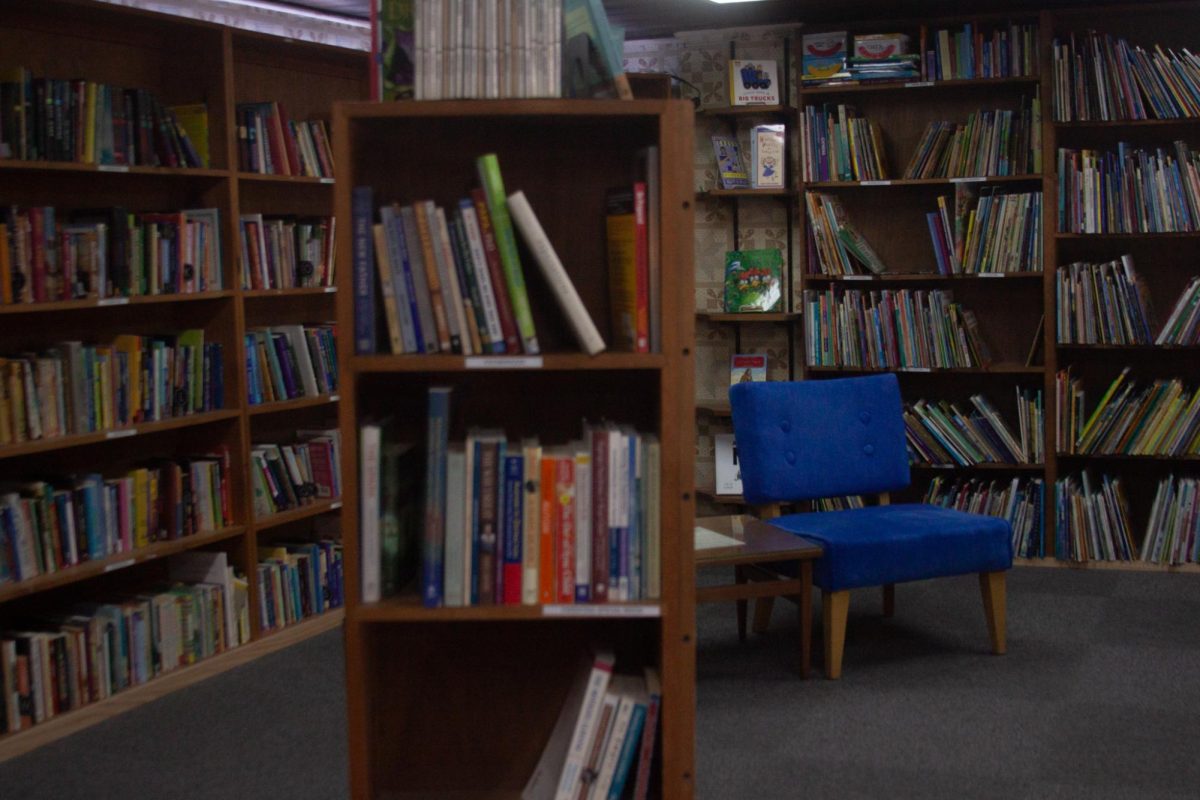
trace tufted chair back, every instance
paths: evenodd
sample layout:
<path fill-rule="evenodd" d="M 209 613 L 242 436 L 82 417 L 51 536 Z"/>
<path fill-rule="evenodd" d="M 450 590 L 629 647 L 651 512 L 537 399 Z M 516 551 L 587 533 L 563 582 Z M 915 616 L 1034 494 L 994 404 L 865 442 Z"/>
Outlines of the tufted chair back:
<path fill-rule="evenodd" d="M 750 382 L 737 384 L 729 390 L 745 502 L 758 505 L 858 494 L 874 494 L 906 488 L 910 481 L 901 399 L 896 375 L 890 373 L 864 377 L 796 382 Z"/>

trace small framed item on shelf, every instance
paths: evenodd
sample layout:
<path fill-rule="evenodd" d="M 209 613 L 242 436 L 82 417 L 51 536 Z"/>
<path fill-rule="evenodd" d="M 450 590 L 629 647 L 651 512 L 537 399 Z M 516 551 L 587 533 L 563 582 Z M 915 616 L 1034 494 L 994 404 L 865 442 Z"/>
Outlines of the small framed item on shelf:
<path fill-rule="evenodd" d="M 745 382 L 765 382 L 767 378 L 767 354 L 735 354 L 731 357 L 730 368 L 730 386 Z"/>
<path fill-rule="evenodd" d="M 743 60 L 731 59 L 729 63 L 729 80 L 730 106 L 759 105 L 778 105 L 780 101 L 778 73 L 775 60 L 766 59 Z"/>
<path fill-rule="evenodd" d="M 784 170 L 785 126 L 781 124 L 762 124 L 754 127 L 751 132 L 751 187 L 757 189 L 778 189 L 784 187 Z"/>
<path fill-rule="evenodd" d="M 822 33 L 806 34 L 802 38 L 801 78 L 806 83 L 813 83 L 847 77 L 845 72 L 847 53 L 847 31 L 835 31 Z"/>
<path fill-rule="evenodd" d="M 737 447 L 733 434 L 715 434 L 714 439 L 715 473 L 715 494 L 720 495 L 741 495 L 743 490 L 737 453 Z"/>
<path fill-rule="evenodd" d="M 781 251 L 776 248 L 730 251 L 726 253 L 725 288 L 725 310 L 730 313 L 753 312 L 779 312 L 782 303 L 781 280 L 783 259 Z"/>
<path fill-rule="evenodd" d="M 727 189 L 750 188 L 750 181 L 742 162 L 739 145 L 737 139 L 733 137 L 714 135 L 712 138 L 714 154 L 716 158 L 720 184 L 720 188 Z"/>

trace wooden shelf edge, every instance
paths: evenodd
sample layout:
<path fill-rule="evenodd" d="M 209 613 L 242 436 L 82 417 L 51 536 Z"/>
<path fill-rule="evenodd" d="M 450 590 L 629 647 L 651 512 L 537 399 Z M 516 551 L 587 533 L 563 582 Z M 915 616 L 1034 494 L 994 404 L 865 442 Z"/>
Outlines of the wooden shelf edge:
<path fill-rule="evenodd" d="M 802 317 L 802 312 L 731 312 L 697 311 L 695 316 L 715 322 L 752 323 L 781 323 L 796 320 Z"/>
<path fill-rule="evenodd" d="M 803 274 L 804 283 L 817 282 L 832 282 L 851 284 L 860 283 L 909 282 L 981 281 L 994 280 L 1008 280 L 1043 281 L 1045 272 L 1019 272 L 965 273 L 948 275 L 937 273 L 891 273 L 860 275 L 839 275 Z"/>
<path fill-rule="evenodd" d="M 232 174 L 230 170 L 217 168 L 182 168 L 123 165 L 101 165 L 86 163 L 62 161 L 35 161 L 12 159 L 0 159 L 0 170 L 10 170 L 83 173 L 87 174 L 142 175 L 165 177 L 227 178 Z"/>
<path fill-rule="evenodd" d="M 798 108 L 791 105 L 778 104 L 774 105 L 720 106 L 697 109 L 697 116 L 726 117 L 733 117 L 763 115 L 778 115 L 783 116 L 794 114 Z"/>
<path fill-rule="evenodd" d="M 339 393 L 328 394 L 310 397 L 305 397 L 284 401 L 278 401 L 247 406 L 247 416 L 254 417 L 288 412 L 295 410 L 339 402 L 341 398 Z"/>
<path fill-rule="evenodd" d="M 170 304 L 216 300 L 233 297 L 233 290 L 218 290 L 216 291 L 105 298 L 6 305 L 0 306 L 0 315 L 32 314 L 54 312 L 66 312 L 102 308 L 120 308 L 133 305 Z"/>
<path fill-rule="evenodd" d="M 516 355 L 512 356 L 410 355 L 360 355 L 352 357 L 349 368 L 356 373 L 411 372 L 443 372 L 503 370 L 558 371 L 660 369 L 667 363 L 663 354 L 602 353 L 595 356 L 583 354 L 553 354 L 532 356 Z"/>
<path fill-rule="evenodd" d="M 799 89 L 800 95 L 816 95 L 846 92 L 930 90 L 981 87 L 1025 86 L 1037 83 L 1041 80 L 1040 76 L 1022 76 L 1018 77 L 935 80 L 883 81 L 802 85 Z"/>
<path fill-rule="evenodd" d="M 977 184 L 1040 181 L 1045 177 L 1041 174 L 1021 174 L 1015 175 L 941 177 L 909 179 L 902 178 L 873 180 L 831 181 L 806 181 L 801 183 L 801 189 L 876 188 L 893 188 L 931 186 L 949 186 L 961 183 L 966 184 Z"/>
<path fill-rule="evenodd" d="M 278 527 L 292 522 L 322 515 L 326 513 L 337 511 L 343 507 L 343 500 L 338 499 L 323 501 L 287 510 L 259 519 L 254 519 L 252 523 L 253 528 L 257 531 Z"/>
<path fill-rule="evenodd" d="M 713 189 L 696 192 L 697 198 L 714 197 L 789 197 L 798 195 L 797 189 L 761 189 L 745 188 L 743 189 Z"/>
<path fill-rule="evenodd" d="M 1061 130 L 1084 129 L 1122 128 L 1133 127 L 1158 127 L 1195 125 L 1200 124 L 1200 117 L 1180 117 L 1182 118 L 1152 119 L 1093 120 L 1081 121 L 1052 121 L 1052 125 Z"/>
<path fill-rule="evenodd" d="M 981 375 L 992 374 L 999 375 L 1003 374 L 1020 375 L 1042 375 L 1045 371 L 1044 367 L 1027 367 L 1015 365 L 996 365 L 989 367 L 970 368 L 964 367 L 942 368 L 878 368 L 835 366 L 825 366 L 805 365 L 805 371 L 820 373 L 864 373 L 873 374 L 889 372 L 900 374 L 977 374 Z"/>
<path fill-rule="evenodd" d="M 344 609 L 337 608 L 267 635 L 262 636 L 234 649 L 153 679 L 144 684 L 127 689 L 106 699 L 69 712 L 24 731 L 0 737 L 0 763 L 16 757 L 161 698 L 170 693 L 195 684 L 266 655 L 338 627 L 344 622 Z"/>
<path fill-rule="evenodd" d="M 658 601 L 638 601 L 622 603 L 525 605 L 504 605 L 428 608 L 422 607 L 415 597 L 389 598 L 378 603 L 356 605 L 347 612 L 350 623 L 376 624 L 402 622 L 486 621 L 490 622 L 555 620 L 568 619 L 656 619 L 662 617 L 662 603 Z"/>
<path fill-rule="evenodd" d="M 243 298 L 250 299 L 289 298 L 301 296 L 322 295 L 326 294 L 333 295 L 337 290 L 336 286 L 325 286 L 321 287 L 308 287 L 285 289 L 242 289 L 238 292 Z"/>
<path fill-rule="evenodd" d="M 238 181 L 257 182 L 274 182 L 303 185 L 331 186 L 335 185 L 335 179 L 331 177 L 298 176 L 274 174 L 264 174 L 238 170 L 234 174 Z"/>
<path fill-rule="evenodd" d="M 1013 471 L 1044 472 L 1046 468 L 1044 464 L 1004 463 L 991 462 L 966 465 L 957 465 L 910 464 L 910 469 L 928 472 L 984 471 Z"/>
<path fill-rule="evenodd" d="M 93 433 L 69 435 L 0 446 L 0 460 L 40 453 L 91 445 L 112 440 L 136 437 L 177 429 L 204 425 L 239 418 L 242 412 L 235 408 L 199 413 L 161 421 L 105 430 Z"/>
<path fill-rule="evenodd" d="M 727 505 L 746 505 L 743 495 L 724 495 L 716 494 L 712 489 L 696 489 L 697 496 L 715 503 Z"/>
<path fill-rule="evenodd" d="M 1180 565 L 1156 564 L 1138 560 L 1130 561 L 1090 561 L 1082 562 L 1066 561 L 1051 557 L 1040 558 L 1014 558 L 1014 566 L 1085 570 L 1118 570 L 1140 572 L 1171 573 L 1200 574 L 1200 564 L 1189 563 Z"/>

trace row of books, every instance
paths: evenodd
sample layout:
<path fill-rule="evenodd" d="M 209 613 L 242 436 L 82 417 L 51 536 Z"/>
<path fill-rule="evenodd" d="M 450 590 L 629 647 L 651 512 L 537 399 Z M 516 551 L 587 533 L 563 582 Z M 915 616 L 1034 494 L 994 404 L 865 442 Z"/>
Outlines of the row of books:
<path fill-rule="evenodd" d="M 1152 53 L 1139 46 L 1132 46 L 1124 39 L 1092 31 L 1077 35 L 1073 33 L 1053 41 L 1055 91 L 1054 118 L 1057 122 L 1200 117 L 1200 60 L 1184 48 L 1180 53 L 1155 45 Z"/>
<path fill-rule="evenodd" d="M 1057 480 L 1055 490 L 1056 537 L 1055 554 L 1058 559 L 1081 562 L 1094 560 L 1115 561 L 1128 561 L 1133 559 L 1137 551 L 1133 542 L 1131 518 L 1128 502 L 1121 479 L 1103 475 L 1100 486 L 1095 488 L 1087 470 L 1077 476 L 1069 475 Z"/>
<path fill-rule="evenodd" d="M 1056 276 L 1056 335 L 1058 343 L 1121 345 L 1148 344 L 1154 340 L 1148 306 L 1146 288 L 1134 269 L 1133 256 L 1126 254 L 1116 260 L 1097 264 L 1078 262 L 1057 269 Z"/>
<path fill-rule="evenodd" d="M 986 32 L 977 24 L 966 23 L 959 29 L 940 29 L 930 32 L 926 45 L 922 74 L 923 80 L 945 80 L 1002 78 L 1037 75 L 1038 27 L 1036 23 L 1010 23 L 1006 26 L 997 26 Z"/>
<path fill-rule="evenodd" d="M 255 517 L 261 519 L 279 512 L 341 497 L 340 433 L 336 428 L 323 430 L 297 430 L 298 442 L 254 444 L 251 448 L 251 478 L 253 494 L 253 510 Z"/>
<path fill-rule="evenodd" d="M 617 672 L 612 651 L 598 649 L 596 653 L 581 662 L 553 729 L 534 770 L 520 796 L 529 800 L 564 800 L 568 798 L 589 800 L 646 799 L 650 793 L 652 765 L 658 733 L 662 689 L 658 670 L 648 665 L 635 673 Z"/>
<path fill-rule="evenodd" d="M 89 81 L 34 77 L 28 69 L 18 67 L 0 70 L 0 159 L 43 160 L 119 166 L 207 167 L 207 126 L 207 115 L 203 106 L 164 107 L 151 92 Z"/>
<path fill-rule="evenodd" d="M 204 330 L 192 329 L 173 335 L 151 336 L 117 335 L 111 344 L 86 345 L 78 341 L 61 342 L 37 355 L 26 354 L 18 357 L 0 357 L 0 445 L 111 429 L 219 409 L 223 406 L 222 346 L 218 343 L 204 342 Z"/>
<path fill-rule="evenodd" d="M 224 447 L 219 453 L 136 467 L 119 476 L 107 478 L 95 472 L 68 479 L 28 482 L 0 494 L 0 584 L 25 580 L 112 555 L 132 552 L 153 542 L 214 531 L 232 524 L 230 497 L 230 454 Z"/>
<path fill-rule="evenodd" d="M 342 546 L 339 542 L 327 539 L 314 542 L 282 542 L 258 547 L 258 561 L 257 568 L 260 631 L 278 630 L 305 619 L 344 605 L 344 580 Z"/>
<path fill-rule="evenodd" d="M 0 224 L 0 305 L 212 291 L 223 288 L 219 210 L 210 208 L 161 213 L 132 213 L 120 208 L 66 211 L 49 206 L 24 208 L 10 206 Z"/>
<path fill-rule="evenodd" d="M 749 131 L 750 149 L 750 160 L 747 165 L 744 161 L 740 144 L 736 136 L 724 135 L 711 135 L 713 151 L 717 166 L 719 189 L 780 189 L 785 187 L 786 160 L 786 127 L 781 124 L 759 124 L 751 127 Z"/>
<path fill-rule="evenodd" d="M 334 217 L 297 218 L 293 217 L 266 217 L 261 214 L 242 214 L 240 218 L 241 287 L 247 290 L 334 287 L 335 243 L 336 222 Z"/>
<path fill-rule="evenodd" d="M 1078 454 L 1114 454 L 1138 456 L 1171 456 L 1200 455 L 1200 388 L 1189 391 L 1179 379 L 1157 380 L 1143 387 L 1130 377 L 1131 368 L 1126 366 L 1110 384 L 1090 414 L 1086 413 L 1086 392 L 1081 379 L 1071 377 L 1069 368 L 1056 374 L 1058 452 Z"/>
<path fill-rule="evenodd" d="M 976 393 L 970 397 L 972 410 L 963 411 L 954 402 L 918 400 L 906 406 L 904 417 L 910 462 L 943 466 L 959 465 L 963 466 L 987 463 L 1040 464 L 1044 462 L 1044 417 L 1041 391 L 1018 388 L 1016 392 L 1017 429 L 1015 433 L 985 396 Z"/>
<path fill-rule="evenodd" d="M 948 484 L 943 476 L 936 476 L 931 480 L 923 502 L 960 511 L 998 517 L 1010 522 L 1014 557 L 1037 558 L 1045 556 L 1045 542 L 1044 483 L 1042 478 L 1013 478 L 1007 481 L 986 481 L 976 478 L 958 479 Z"/>
<path fill-rule="evenodd" d="M 1043 268 L 1042 245 L 1042 192 L 1010 193 L 999 191 L 986 191 L 979 193 L 960 184 L 954 197 L 938 196 L 938 211 L 926 214 L 938 272 L 943 275 L 993 273 L 1041 272 Z"/>
<path fill-rule="evenodd" d="M 167 565 L 167 582 L 133 593 L 107 597 L 7 623 L 0 636 L 0 732 L 24 730 L 235 647 L 250 640 L 247 581 L 233 571 L 224 552 L 192 551 L 171 556 Z"/>
<path fill-rule="evenodd" d="M 1159 564 L 1200 563 L 1200 483 L 1200 479 L 1194 477 L 1170 475 L 1161 479 L 1158 484 L 1148 520 L 1139 560 Z"/>
<path fill-rule="evenodd" d="M 805 203 L 810 224 L 811 244 L 816 256 L 808 262 L 817 267 L 818 274 L 833 275 L 883 274 L 887 269 L 878 254 L 862 234 L 851 223 L 838 197 L 828 193 L 805 192 Z"/>
<path fill-rule="evenodd" d="M 334 166 L 329 137 L 324 122 L 320 120 L 304 121 L 291 119 L 281 103 L 275 102 L 239 103 L 236 109 L 239 163 L 241 171 L 259 174 L 334 178 Z"/>
<path fill-rule="evenodd" d="M 948 121 L 929 122 L 903 174 L 904 179 L 971 177 L 1036 174 L 1041 172 L 1041 119 L 1040 102 L 1036 95 L 1030 103 L 1023 103 L 1018 111 L 1005 109 L 985 110 L 970 113 L 965 124 Z"/>
<path fill-rule="evenodd" d="M 887 179 L 888 173 L 881 131 L 877 124 L 860 115 L 854 107 L 842 104 L 805 105 L 801 119 L 801 161 L 804 181 L 850 181 Z"/>
<path fill-rule="evenodd" d="M 245 336 L 249 401 L 252 405 L 325 395 L 336 392 L 338 386 L 335 325 L 287 325 L 261 329 L 251 329 Z"/>
<path fill-rule="evenodd" d="M 1176 141 L 1170 149 L 1158 148 L 1152 152 L 1120 142 L 1117 152 L 1064 148 L 1058 149 L 1058 231 L 1066 233 L 1156 233 L 1200 231 L 1200 155 L 1192 151 L 1184 141 Z"/>
<path fill-rule="evenodd" d="M 1184 346 L 1200 344 L 1200 275 L 1192 278 L 1184 289 L 1155 340 L 1155 344 Z"/>
<path fill-rule="evenodd" d="M 990 363 L 989 351 L 982 340 L 973 314 L 954 301 L 951 292 L 940 290 L 887 290 L 865 292 L 857 290 L 839 291 L 831 288 L 824 292 L 804 290 L 806 361 L 811 366 L 892 369 L 968 368 L 985 366 Z"/>

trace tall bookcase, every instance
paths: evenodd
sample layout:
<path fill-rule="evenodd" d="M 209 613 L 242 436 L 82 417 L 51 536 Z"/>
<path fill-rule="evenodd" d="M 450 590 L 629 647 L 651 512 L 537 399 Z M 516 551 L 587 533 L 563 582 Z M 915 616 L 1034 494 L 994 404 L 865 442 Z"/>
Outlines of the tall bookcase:
<path fill-rule="evenodd" d="M 263 519 L 253 518 L 250 445 L 305 428 L 335 427 L 337 394 L 252 407 L 248 402 L 244 335 L 248 327 L 334 320 L 334 288 L 257 291 L 240 290 L 239 214 L 332 215 L 333 180 L 263 176 L 239 172 L 235 107 L 240 101 L 284 101 L 297 119 L 329 118 L 334 101 L 367 97 L 367 55 L 362 52 L 295 41 L 199 21 L 84 0 L 49 0 L 37 3 L 0 1 L 0 67 L 25 67 L 36 77 L 86 80 L 148 90 L 165 105 L 205 103 L 207 109 L 210 162 L 206 168 L 172 168 L 0 159 L 0 197 L 5 205 L 56 207 L 60 212 L 111 207 L 150 212 L 215 207 L 220 215 L 222 290 L 191 294 L 168 294 L 0 306 L 0 355 L 39 352 L 65 339 L 104 344 L 123 332 L 149 335 L 198 328 L 223 348 L 223 399 L 219 410 L 128 427 L 0 446 L 0 481 L 9 486 L 44 477 L 90 472 L 117 474 L 137 463 L 229 448 L 233 525 L 143 547 L 0 586 L 0 630 L 41 613 L 63 610 L 80 601 L 131 594 L 166 578 L 165 556 L 194 549 L 221 550 L 250 583 L 251 645 L 183 670 L 201 675 L 245 659 L 268 635 L 258 626 L 259 594 L 255 578 L 259 546 L 308 536 L 320 517 L 335 529 L 340 501 L 317 503 Z M 73 712 L 0 739 L 0 752 L 15 753 L 82 725 Z M 89 720 L 160 694 L 157 679 L 87 707 Z M 340 609 L 300 625 L 280 640 L 330 628 L 342 618 Z M 168 683 L 180 685 L 179 673 Z"/>
<path fill-rule="evenodd" d="M 341 104 L 334 113 L 339 173 L 337 216 L 350 220 L 352 186 L 372 186 L 377 203 L 430 198 L 447 205 L 476 185 L 475 157 L 496 152 L 508 191 L 524 190 L 603 337 L 611 343 L 604 224 L 604 190 L 635 180 L 638 150 L 656 144 L 660 154 L 661 353 L 581 355 L 535 265 L 524 265 L 542 356 L 498 357 L 355 355 L 350 337 L 339 339 L 344 401 L 340 407 L 346 494 L 357 497 L 357 441 L 360 422 L 387 414 L 397 421 L 401 441 L 424 442 L 427 387 L 452 386 L 450 439 L 460 439 L 467 425 L 502 427 L 510 437 L 537 435 L 545 442 L 566 441 L 578 433 L 581 419 L 610 419 L 656 434 L 662 444 L 661 503 L 662 600 L 628 605 L 423 607 L 416 587 L 377 603 L 361 603 L 359 513 L 351 509 L 344 519 L 348 575 L 346 644 L 352 795 L 357 798 L 418 797 L 520 797 L 554 725 L 581 654 L 590 646 L 611 647 L 620 666 L 656 665 L 663 677 L 661 748 L 652 794 L 678 799 L 693 795 L 694 637 L 692 542 L 693 396 L 691 106 L 682 101 L 528 101 Z M 339 272 L 338 317 L 342 329 L 352 328 L 351 273 Z M 344 237 L 338 255 L 349 264 L 352 243 Z"/>

